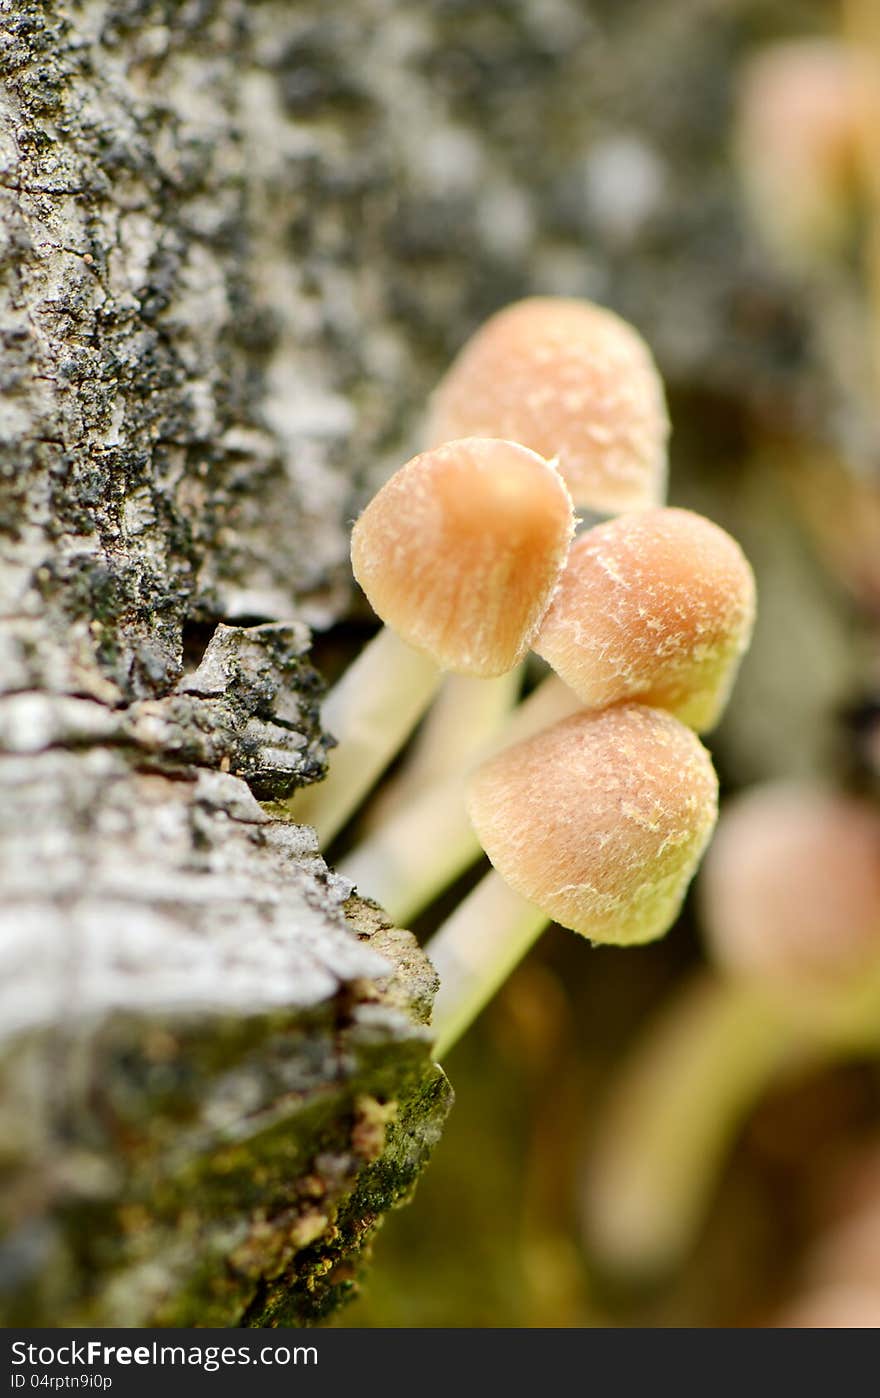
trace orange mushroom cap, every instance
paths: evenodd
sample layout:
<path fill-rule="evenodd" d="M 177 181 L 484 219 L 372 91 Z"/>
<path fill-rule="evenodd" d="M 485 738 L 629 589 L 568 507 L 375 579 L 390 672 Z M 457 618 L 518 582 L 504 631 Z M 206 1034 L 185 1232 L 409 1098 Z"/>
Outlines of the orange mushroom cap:
<path fill-rule="evenodd" d="M 488 857 L 507 883 L 551 918 L 599 943 L 638 944 L 661 936 L 674 921 L 698 861 L 714 827 L 717 809 L 717 780 L 708 754 L 693 732 L 669 715 L 638 704 L 575 715 L 529 740 L 508 748 L 482 765 L 471 780 L 468 799 L 469 815 Z"/>
<path fill-rule="evenodd" d="M 753 573 L 738 544 L 722 528 L 686 509 L 660 508 L 621 517 L 588 530 L 573 545 L 557 591 L 533 646 L 588 707 L 602 707 L 632 698 L 669 711 L 700 732 L 716 723 L 730 693 L 739 663 L 750 639 L 756 609 Z"/>
<path fill-rule="evenodd" d="M 493 315 L 462 349 L 432 397 L 426 436 L 431 445 L 462 436 L 493 436 L 518 441 L 557 463 L 576 505 L 602 512 L 612 512 L 661 503 L 665 495 L 668 421 L 662 382 L 648 348 L 637 332 L 616 314 L 586 301 L 565 298 L 539 297 L 519 301 Z"/>
<path fill-rule="evenodd" d="M 415 457 L 392 476 L 362 513 L 352 533 L 351 554 L 354 574 L 377 614 L 411 646 L 430 655 L 442 669 L 489 677 L 507 672 L 523 657 L 556 588 L 573 532 L 573 506 L 561 477 L 549 462 L 517 443 L 487 439 L 454 441 Z"/>

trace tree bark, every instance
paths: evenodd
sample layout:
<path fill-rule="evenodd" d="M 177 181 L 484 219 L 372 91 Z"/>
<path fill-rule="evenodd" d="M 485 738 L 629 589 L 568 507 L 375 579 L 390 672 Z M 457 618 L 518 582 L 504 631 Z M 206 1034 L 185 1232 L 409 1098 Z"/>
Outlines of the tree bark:
<path fill-rule="evenodd" d="M 0 1315 L 6 1324 L 298 1324 L 322 1316 L 352 1289 L 358 1255 L 385 1210 L 407 1195 L 435 1140 L 450 1100 L 446 1080 L 429 1058 L 433 974 L 408 933 L 395 932 L 324 865 L 311 835 L 261 806 L 322 775 L 326 759 L 304 617 L 331 618 L 345 593 L 326 584 L 344 554 L 348 472 L 330 461 L 350 422 L 329 326 L 319 355 L 313 327 L 327 306 L 289 247 L 291 198 L 309 199 L 288 175 L 313 168 L 314 153 L 284 112 L 281 58 L 296 22 L 295 7 L 234 3 L 4 3 L 2 124 L 2 553 L 0 557 L 0 885 L 0 1172 L 3 1182 Z M 333 219 L 332 196 L 306 216 Z"/>

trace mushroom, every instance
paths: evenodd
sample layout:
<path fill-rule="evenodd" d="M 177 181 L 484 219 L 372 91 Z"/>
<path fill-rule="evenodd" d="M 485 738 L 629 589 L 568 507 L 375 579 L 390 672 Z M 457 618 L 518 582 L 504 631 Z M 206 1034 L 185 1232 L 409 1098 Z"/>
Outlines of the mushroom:
<path fill-rule="evenodd" d="M 712 727 L 726 704 L 740 660 L 749 643 L 755 615 L 755 587 L 752 571 L 738 544 L 726 532 L 701 515 L 683 509 L 659 508 L 617 518 L 587 531 L 573 544 L 559 587 L 533 646 L 590 709 L 632 699 L 667 710 L 700 733 Z"/>
<path fill-rule="evenodd" d="M 431 445 L 462 436 L 494 436 L 518 441 L 557 463 L 576 505 L 603 514 L 658 504 L 665 497 L 668 420 L 662 383 L 649 349 L 636 331 L 616 314 L 584 300 L 536 296 L 513 304 L 494 314 L 464 346 L 432 396 L 426 436 Z"/>
<path fill-rule="evenodd" d="M 860 69 L 857 55 L 849 45 L 833 39 L 794 39 L 762 47 L 744 68 L 740 83 L 735 148 L 746 196 L 757 227 L 769 247 L 786 263 L 808 263 L 842 252 L 852 224 L 859 177 L 859 128 L 858 97 Z"/>
<path fill-rule="evenodd" d="M 694 734 L 671 716 L 640 705 L 629 705 L 594 713 L 577 714 L 530 739 L 507 748 L 481 765 L 469 784 L 468 809 L 479 839 L 494 867 L 433 938 L 427 949 L 442 981 L 435 1006 L 436 1053 L 442 1057 L 551 919 L 596 942 L 635 946 L 661 936 L 673 922 L 716 819 L 717 780 L 708 755 Z"/>
<path fill-rule="evenodd" d="M 485 439 L 453 441 L 413 458 L 384 485 L 357 521 L 352 536 L 353 573 L 385 626 L 348 670 L 326 701 L 323 721 L 339 740 L 326 781 L 296 798 L 295 816 L 314 825 L 322 842 L 331 840 L 416 724 L 437 688 L 441 668 L 469 675 L 499 676 L 519 663 L 550 602 L 574 531 L 571 499 L 556 469 L 534 452 L 513 442 Z"/>
<path fill-rule="evenodd" d="M 752 1106 L 776 1074 L 823 1057 L 875 1052 L 880 1042 L 880 813 L 868 804 L 806 783 L 762 786 L 732 802 L 723 815 L 698 888 L 708 943 L 721 974 L 705 973 L 665 1008 L 640 1041 L 611 1092 L 595 1141 L 584 1189 L 585 1226 L 590 1240 L 606 1262 L 622 1270 L 649 1272 L 667 1268 L 687 1249 L 697 1230 L 731 1142 Z"/>
<path fill-rule="evenodd" d="M 869 801 L 829 791 L 815 784 L 778 782 L 758 787 L 730 803 L 700 884 L 700 897 L 707 943 L 715 963 L 733 979 L 762 983 L 798 1016 L 827 1023 L 832 1032 L 854 1022 L 864 993 L 871 1004 L 880 984 L 880 813 Z"/>

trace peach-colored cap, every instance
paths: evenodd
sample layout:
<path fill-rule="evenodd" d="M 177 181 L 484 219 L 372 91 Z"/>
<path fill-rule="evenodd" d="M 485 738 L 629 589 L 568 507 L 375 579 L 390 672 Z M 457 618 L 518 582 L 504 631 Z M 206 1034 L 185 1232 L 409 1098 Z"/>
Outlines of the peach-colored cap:
<path fill-rule="evenodd" d="M 510 886 L 553 919 L 597 942 L 635 945 L 661 936 L 674 921 L 717 816 L 717 780 L 708 754 L 694 734 L 671 716 L 637 704 L 597 712 L 578 714 L 486 761 L 471 780 L 468 803 L 471 820 L 490 861 Z"/>
<path fill-rule="evenodd" d="M 758 50 L 741 76 L 736 137 L 737 156 L 745 191 L 757 224 L 771 248 L 788 260 L 833 252 L 839 247 L 851 221 L 851 203 L 857 177 L 859 133 L 858 107 L 860 70 L 855 52 L 841 41 L 809 38 L 783 41 Z"/>
<path fill-rule="evenodd" d="M 715 958 L 731 972 L 762 978 L 783 988 L 835 987 L 873 968 L 880 957 L 880 813 L 867 802 L 829 792 L 808 783 L 772 783 L 755 788 L 726 805 L 716 838 L 702 874 L 699 889 L 706 934 Z"/>
<path fill-rule="evenodd" d="M 351 554 L 354 574 L 377 614 L 411 646 L 430 655 L 442 669 L 488 677 L 506 672 L 523 657 L 556 588 L 573 532 L 573 504 L 555 467 L 517 443 L 485 439 L 455 441 L 415 457 L 392 476 L 363 512 L 352 533 Z"/>
<path fill-rule="evenodd" d="M 665 498 L 668 420 L 662 383 L 648 347 L 634 329 L 618 316 L 585 300 L 536 297 L 517 302 L 493 315 L 465 345 L 432 396 L 426 435 L 431 446 L 459 436 L 494 436 L 519 441 L 549 459 L 556 459 L 576 505 L 606 513 L 658 504 Z"/>
<path fill-rule="evenodd" d="M 751 635 L 756 605 L 753 573 L 738 544 L 725 531 L 701 516 L 681 509 L 661 508 L 623 516 L 588 530 L 573 545 L 559 587 L 533 646 L 588 707 L 599 708 L 631 698 L 669 711 L 698 731 L 707 731 L 720 717 Z"/>

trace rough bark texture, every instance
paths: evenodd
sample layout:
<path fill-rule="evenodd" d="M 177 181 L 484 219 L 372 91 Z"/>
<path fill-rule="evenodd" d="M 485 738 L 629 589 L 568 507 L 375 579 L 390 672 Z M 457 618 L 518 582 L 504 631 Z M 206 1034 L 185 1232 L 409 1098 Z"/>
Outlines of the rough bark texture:
<path fill-rule="evenodd" d="M 355 1258 L 384 1211 L 405 1196 L 438 1135 L 449 1092 L 428 1054 L 432 972 L 406 933 L 393 933 L 324 866 L 309 834 L 259 806 L 322 774 L 326 756 L 299 597 L 312 593 L 311 615 L 333 609 L 315 593 L 344 554 L 344 470 L 331 470 L 329 441 L 350 426 L 329 344 L 313 366 L 316 325 L 332 312 L 288 247 L 285 172 L 314 159 L 283 114 L 282 80 L 259 50 L 261 29 L 280 63 L 294 16 L 281 4 L 250 18 L 245 4 L 0 4 L 3 25 L 2 172 L 2 552 L 0 556 L 0 879 L 4 892 L 0 938 L 0 1172 L 3 1184 L 0 1316 L 29 1323 L 298 1323 L 319 1317 L 352 1288 Z"/>
<path fill-rule="evenodd" d="M 0 875 L 3 892 L 0 1168 L 4 1200 L 0 1312 L 12 1319 L 298 1323 L 325 1313 L 352 1284 L 352 1260 L 382 1212 L 408 1190 L 439 1131 L 449 1092 L 428 1054 L 429 969 L 405 934 L 392 934 L 328 872 L 304 833 L 260 806 L 321 775 L 325 750 L 304 622 L 328 624 L 346 606 L 346 521 L 365 493 L 414 447 L 424 395 L 475 322 L 506 300 L 535 289 L 596 296 L 633 318 L 655 346 L 672 389 L 700 395 L 724 428 L 726 403 L 787 419 L 819 414 L 802 367 L 811 354 L 807 318 L 796 323 L 743 241 L 731 247 L 732 196 L 716 157 L 729 117 L 725 74 L 751 15 L 772 31 L 773 0 L 733 8 L 713 0 L 506 0 L 497 4 L 409 0 L 0 0 L 0 391 Z"/>

